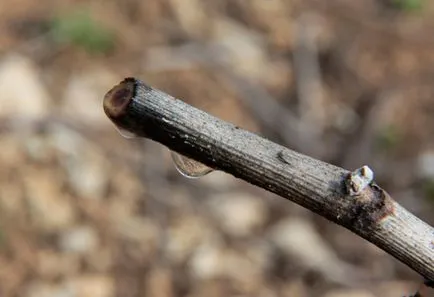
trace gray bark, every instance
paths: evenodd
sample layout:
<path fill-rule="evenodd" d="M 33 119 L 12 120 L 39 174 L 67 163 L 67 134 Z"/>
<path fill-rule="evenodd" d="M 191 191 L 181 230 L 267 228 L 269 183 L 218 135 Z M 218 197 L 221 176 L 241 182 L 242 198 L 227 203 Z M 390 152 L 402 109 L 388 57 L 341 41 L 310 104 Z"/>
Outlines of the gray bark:
<path fill-rule="evenodd" d="M 217 170 L 221 170 L 296 203 L 348 229 L 369 241 L 412 268 L 428 280 L 434 280 L 434 229 L 399 205 L 379 186 L 365 176 L 365 168 L 352 172 L 296 152 L 212 116 L 185 103 L 136 79 L 130 78 L 125 80 L 111 90 L 104 99 L 104 108 L 107 115 L 116 125 L 133 133 L 140 137 L 150 138 L 185 156 L 189 157 Z"/>

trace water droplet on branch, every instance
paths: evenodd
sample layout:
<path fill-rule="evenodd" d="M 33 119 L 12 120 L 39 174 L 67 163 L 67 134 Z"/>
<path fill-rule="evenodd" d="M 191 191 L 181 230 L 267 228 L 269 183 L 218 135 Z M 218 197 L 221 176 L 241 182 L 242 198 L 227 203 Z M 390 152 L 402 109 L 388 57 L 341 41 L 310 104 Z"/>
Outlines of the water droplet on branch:
<path fill-rule="evenodd" d="M 125 138 L 130 139 L 135 138 L 138 136 L 132 132 L 131 132 L 116 125 L 114 125 L 116 129 L 119 133 L 119 134 Z"/>
<path fill-rule="evenodd" d="M 171 151 L 171 157 L 174 163 L 175 167 L 179 173 L 188 178 L 198 178 L 203 176 L 215 170 L 199 162 L 175 152 Z M 116 130 L 125 138 L 130 139 L 138 137 L 137 135 L 127 130 L 115 125 Z"/>
<path fill-rule="evenodd" d="M 201 163 L 190 158 L 184 156 L 175 152 L 171 151 L 171 156 L 175 166 L 179 173 L 188 178 L 198 178 L 203 176 L 213 171 L 213 169 Z"/>

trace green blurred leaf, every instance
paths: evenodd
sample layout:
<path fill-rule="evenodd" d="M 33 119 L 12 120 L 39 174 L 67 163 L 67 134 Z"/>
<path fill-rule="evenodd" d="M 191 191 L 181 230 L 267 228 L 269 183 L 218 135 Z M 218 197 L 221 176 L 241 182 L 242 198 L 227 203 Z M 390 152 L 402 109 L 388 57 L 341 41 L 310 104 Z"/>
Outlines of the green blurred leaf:
<path fill-rule="evenodd" d="M 429 202 L 434 204 L 434 179 L 432 179 L 424 182 L 423 187 L 423 191 L 425 195 Z"/>
<path fill-rule="evenodd" d="M 4 248 L 6 246 L 7 242 L 7 237 L 1 225 L 0 226 L 0 249 Z"/>
<path fill-rule="evenodd" d="M 405 11 L 419 11 L 423 9 L 424 4 L 424 0 L 393 0 L 393 5 L 398 9 Z"/>
<path fill-rule="evenodd" d="M 381 130 L 377 135 L 375 145 L 376 143 L 376 148 L 380 150 L 381 151 L 389 152 L 395 148 L 401 141 L 402 140 L 402 136 L 397 127 L 393 125 L 389 125 Z"/>
<path fill-rule="evenodd" d="M 96 54 L 99 53 L 106 53 L 114 48 L 114 36 L 113 32 L 96 22 L 86 10 L 77 10 L 65 15 L 54 18 L 51 24 L 51 30 L 54 40 L 59 43 L 69 43 L 83 48 L 90 53 Z"/>

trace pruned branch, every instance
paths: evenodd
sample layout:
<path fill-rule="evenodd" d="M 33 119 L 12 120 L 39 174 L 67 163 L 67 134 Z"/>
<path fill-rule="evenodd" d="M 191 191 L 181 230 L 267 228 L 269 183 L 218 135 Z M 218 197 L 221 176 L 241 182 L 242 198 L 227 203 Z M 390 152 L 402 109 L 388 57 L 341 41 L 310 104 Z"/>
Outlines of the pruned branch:
<path fill-rule="evenodd" d="M 296 152 L 212 116 L 185 103 L 134 78 L 127 78 L 107 93 L 104 100 L 104 109 L 107 115 L 116 125 L 141 137 L 145 137 L 161 143 L 170 149 L 219 170 L 226 172 L 296 203 L 348 229 L 369 241 L 409 266 L 428 280 L 434 280 L 434 229 L 413 215 L 396 202 L 380 187 L 373 180 L 373 172 L 366 166 L 352 172 Z"/>

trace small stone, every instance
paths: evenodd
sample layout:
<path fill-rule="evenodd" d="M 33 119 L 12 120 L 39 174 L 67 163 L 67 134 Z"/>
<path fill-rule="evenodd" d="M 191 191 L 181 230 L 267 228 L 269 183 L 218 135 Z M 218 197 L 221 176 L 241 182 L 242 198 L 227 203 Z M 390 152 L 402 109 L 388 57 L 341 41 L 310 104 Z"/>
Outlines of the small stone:
<path fill-rule="evenodd" d="M 206 6 L 204 1 L 198 0 L 170 0 L 170 2 L 173 7 L 173 12 L 176 16 L 183 30 L 188 34 L 194 37 L 204 36 L 204 33 L 206 33 L 207 26 L 210 24 L 209 19 L 206 13 Z"/>
<path fill-rule="evenodd" d="M 247 193 L 239 192 L 232 192 L 230 193 L 218 194 L 210 198 L 209 205 L 210 210 L 218 221 L 219 225 L 223 228 L 225 232 L 234 236 L 247 236 L 264 226 L 265 223 L 268 216 L 268 210 L 267 206 L 262 199 Z"/>
<path fill-rule="evenodd" d="M 59 245 L 64 251 L 82 254 L 92 252 L 98 245 L 98 236 L 95 230 L 88 226 L 79 226 L 81 227 L 76 227 L 61 234 Z"/>
<path fill-rule="evenodd" d="M 68 287 L 70 287 L 75 294 L 74 296 L 87 297 L 110 297 L 115 296 L 115 285 L 113 280 L 111 277 L 103 275 L 94 275 L 90 274 L 88 275 L 83 275 L 77 278 L 72 280 L 67 283 Z"/>
<path fill-rule="evenodd" d="M 91 199 L 99 199 L 103 197 L 107 184 L 107 176 L 104 170 L 106 168 L 99 161 L 101 160 L 100 156 L 96 157 L 98 155 L 88 151 L 87 154 L 70 158 L 70 162 L 67 167 L 70 179 L 68 180 L 75 191 L 75 193 L 81 197 Z"/>
<path fill-rule="evenodd" d="M 26 192 L 25 198 L 28 206 L 31 219 L 36 225 L 38 227 L 45 231 L 50 232 L 60 231 L 69 226 L 75 221 L 76 215 L 76 210 L 71 203 L 66 195 L 64 195 L 58 175 L 57 171 L 47 170 L 42 170 L 35 168 L 31 168 L 22 173 L 24 182 L 24 188 Z"/>
<path fill-rule="evenodd" d="M 221 18 L 216 20 L 213 44 L 217 47 L 221 47 L 223 50 L 223 57 L 229 67 L 241 75 L 254 79 L 261 79 L 264 75 L 264 70 L 268 65 L 268 57 L 265 51 L 265 42 L 261 35 L 240 23 L 231 20 L 226 18 Z"/>
<path fill-rule="evenodd" d="M 139 216 L 122 216 L 119 218 L 114 218 L 113 223 L 116 229 L 118 235 L 122 241 L 130 242 L 140 247 L 140 252 L 141 256 L 148 258 L 154 257 L 157 252 L 160 242 L 160 237 L 164 231 L 160 230 L 157 222 L 150 219 Z"/>
<path fill-rule="evenodd" d="M 0 88 L 1 92 L 0 101 L 0 117 L 40 118 L 46 116 L 49 111 L 49 96 L 41 80 L 41 75 L 32 61 L 26 57 L 18 55 L 10 55 L 0 60 Z"/>
<path fill-rule="evenodd" d="M 51 132 L 49 140 L 61 156 L 60 160 L 68 176 L 68 182 L 77 195 L 83 198 L 94 199 L 98 199 L 104 196 L 108 181 L 108 176 L 107 161 L 97 147 L 92 146 L 92 144 L 88 142 L 78 133 L 66 127 L 55 126 Z"/>
<path fill-rule="evenodd" d="M 59 277 L 63 277 L 67 276 L 72 275 L 78 272 L 80 268 L 80 262 L 76 255 L 69 254 L 63 253 L 56 253 L 52 251 L 46 250 L 42 250 L 37 253 L 37 265 L 36 267 L 38 275 L 45 279 L 54 279 Z"/>
<path fill-rule="evenodd" d="M 50 145 L 49 141 L 44 137 L 40 135 L 33 134 L 26 137 L 22 140 L 24 146 L 26 150 L 27 155 L 32 159 L 38 162 L 47 162 L 51 159 L 54 154 L 53 148 Z"/>
<path fill-rule="evenodd" d="M 190 261 L 190 269 L 192 274 L 194 278 L 201 279 L 209 279 L 217 277 L 221 275 L 223 269 L 222 258 L 223 256 L 221 246 L 217 243 L 206 243 L 199 246 L 195 251 Z"/>
<path fill-rule="evenodd" d="M 167 257 L 176 263 L 184 262 L 191 253 L 196 249 L 198 244 L 209 238 L 212 233 L 206 222 L 202 218 L 190 214 L 174 220 L 167 231 L 166 256 Z"/>

